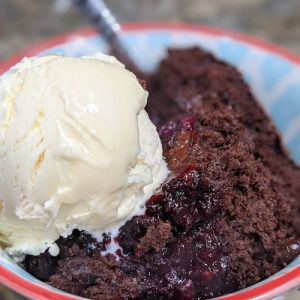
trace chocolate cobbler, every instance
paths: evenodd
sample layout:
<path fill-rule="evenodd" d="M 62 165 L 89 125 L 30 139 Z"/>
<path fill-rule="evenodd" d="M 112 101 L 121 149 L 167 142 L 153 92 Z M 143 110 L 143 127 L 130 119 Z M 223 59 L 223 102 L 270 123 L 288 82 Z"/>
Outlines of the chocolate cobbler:
<path fill-rule="evenodd" d="M 134 217 L 122 227 L 115 241 L 120 247 L 115 254 L 104 254 L 112 240 L 108 232 L 100 243 L 86 233 L 75 230 L 69 238 L 60 238 L 57 242 L 61 253 L 54 258 L 47 252 L 38 256 L 26 256 L 24 267 L 31 274 L 55 287 L 77 295 L 93 299 L 207 299 L 242 289 L 263 280 L 283 268 L 300 253 L 300 240 L 299 235 L 300 169 L 292 161 L 283 145 L 276 129 L 256 100 L 236 69 L 197 48 L 182 50 L 169 50 L 168 56 L 161 63 L 158 71 L 146 80 L 149 93 L 148 111 L 152 119 L 158 126 L 165 156 L 170 172 L 168 179 L 148 201 L 144 215 Z"/>

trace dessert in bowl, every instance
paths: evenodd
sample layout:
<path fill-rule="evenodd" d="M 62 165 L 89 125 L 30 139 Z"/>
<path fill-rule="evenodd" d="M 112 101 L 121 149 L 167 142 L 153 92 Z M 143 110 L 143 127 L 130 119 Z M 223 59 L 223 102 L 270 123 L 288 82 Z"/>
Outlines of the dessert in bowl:
<path fill-rule="evenodd" d="M 172 50 L 161 63 L 156 72 L 146 80 L 149 92 L 148 111 L 151 119 L 157 126 L 169 172 L 167 177 L 144 203 L 144 212 L 135 212 L 136 216 L 128 218 L 116 235 L 107 232 L 100 238 L 85 228 L 77 226 L 74 231 L 63 235 L 57 240 L 54 248 L 41 253 L 29 252 L 21 264 L 29 273 L 55 287 L 74 294 L 94 299 L 154 299 L 205 299 L 224 295 L 250 286 L 276 273 L 292 262 L 287 273 L 293 276 L 282 287 L 281 293 L 290 287 L 295 287 L 299 279 L 299 268 L 295 259 L 299 252 L 297 206 L 299 202 L 299 189 L 297 185 L 299 170 L 283 147 L 276 129 L 259 105 L 240 75 L 235 69 L 196 47 L 185 50 Z M 278 114 L 279 99 L 285 95 L 297 94 L 299 67 L 288 61 L 241 42 L 230 40 L 195 31 L 171 31 L 148 27 L 150 52 L 135 51 L 143 54 L 139 61 L 153 67 L 150 59 L 160 61 L 166 46 L 180 47 L 197 45 L 205 47 L 238 66 L 256 94 L 275 121 L 280 130 L 289 134 L 287 141 L 297 149 L 298 133 L 297 128 L 286 130 L 296 124 L 299 116 L 299 103 L 289 96 Z M 76 39 L 68 45 L 50 49 L 46 54 L 89 55 L 102 43 L 98 38 L 90 38 L 89 42 Z M 147 49 L 144 31 L 142 35 L 132 33 L 127 36 L 129 41 Z M 278 284 L 269 292 L 268 297 L 278 294 Z M 293 156 L 297 161 L 297 150 L 290 147 Z M 289 71 L 286 83 L 282 70 Z M 255 291 L 255 287 L 249 287 L 244 293 Z M 269 65 L 271 74 L 258 71 L 267 70 Z M 242 292 L 236 297 L 248 297 Z M 272 276 L 265 285 L 273 282 Z M 281 278 L 279 273 L 274 280 Z"/>

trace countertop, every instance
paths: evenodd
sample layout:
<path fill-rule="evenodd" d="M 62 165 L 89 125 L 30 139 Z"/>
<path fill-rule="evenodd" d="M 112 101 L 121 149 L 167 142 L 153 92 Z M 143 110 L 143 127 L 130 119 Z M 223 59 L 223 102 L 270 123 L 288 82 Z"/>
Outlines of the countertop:
<path fill-rule="evenodd" d="M 110 0 L 107 2 L 121 22 L 131 21 L 153 21 L 198 23 L 243 32 L 278 45 L 289 50 L 295 54 L 300 55 L 300 0 L 253 0 L 249 1 L 241 0 L 216 0 L 210 1 L 196 0 Z M 0 0 L 0 61 L 12 55 L 16 52 L 35 43 L 62 33 L 78 29 L 86 25 L 74 7 L 62 12 L 64 6 L 68 6 L 71 0 L 58 0 L 54 1 L 44 0 Z"/>
<path fill-rule="evenodd" d="M 197 23 L 224 28 L 248 34 L 261 39 L 278 45 L 297 55 L 300 55 L 300 0 L 294 0 L 216 0 L 212 1 L 196 0 L 111 0 L 107 2 L 121 22 L 148 21 L 179 22 Z M 5 59 L 22 49 L 56 35 L 81 28 L 86 25 L 75 8 L 70 7 L 71 0 L 58 0 L 54 1 L 44 0 L 0 0 L 0 61 Z M 24 299 L 0 285 L 0 300 L 15 300 Z"/>

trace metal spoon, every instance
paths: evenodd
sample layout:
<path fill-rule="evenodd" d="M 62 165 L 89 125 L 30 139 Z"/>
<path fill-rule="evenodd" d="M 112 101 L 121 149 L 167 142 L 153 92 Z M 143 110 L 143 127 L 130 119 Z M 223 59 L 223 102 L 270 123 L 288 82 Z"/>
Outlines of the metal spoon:
<path fill-rule="evenodd" d="M 120 25 L 109 9 L 106 5 L 103 0 L 73 0 L 75 5 L 78 7 L 81 12 L 85 17 L 93 26 L 105 39 L 111 47 L 111 52 L 130 69 L 139 72 L 139 69 L 136 65 L 133 59 L 128 52 L 125 45 L 121 35 L 122 30 Z"/>

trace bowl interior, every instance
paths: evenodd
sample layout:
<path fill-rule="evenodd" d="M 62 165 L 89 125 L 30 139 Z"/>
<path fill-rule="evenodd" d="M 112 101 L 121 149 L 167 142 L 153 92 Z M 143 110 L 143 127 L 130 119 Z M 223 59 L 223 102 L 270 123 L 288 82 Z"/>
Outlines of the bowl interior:
<path fill-rule="evenodd" d="M 300 64 L 286 58 L 272 51 L 223 34 L 208 30 L 180 28 L 147 28 L 138 26 L 134 29 L 129 30 L 124 33 L 124 39 L 139 66 L 146 71 L 154 71 L 168 47 L 181 47 L 200 46 L 213 53 L 220 58 L 236 66 L 240 71 L 265 109 L 274 121 L 282 135 L 285 143 L 295 161 L 300 164 Z M 58 54 L 69 56 L 76 56 L 91 55 L 97 52 L 107 52 L 107 47 L 103 39 L 96 35 L 89 32 L 83 35 L 79 34 L 72 35 L 52 47 L 35 51 L 37 55 Z M 0 266 L 38 286 L 44 286 L 50 291 L 57 291 L 60 296 L 52 299 L 62 299 L 68 295 L 41 282 L 24 271 L 2 252 L 0 252 Z M 258 286 L 271 281 L 276 277 L 285 273 L 300 263 L 299 257 L 283 270 L 265 281 L 256 285 Z M 76 296 L 71 299 L 81 299 Z"/>

